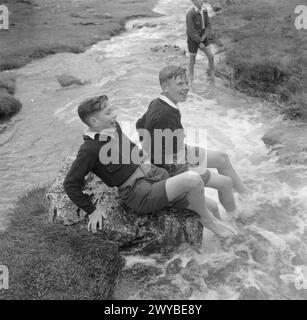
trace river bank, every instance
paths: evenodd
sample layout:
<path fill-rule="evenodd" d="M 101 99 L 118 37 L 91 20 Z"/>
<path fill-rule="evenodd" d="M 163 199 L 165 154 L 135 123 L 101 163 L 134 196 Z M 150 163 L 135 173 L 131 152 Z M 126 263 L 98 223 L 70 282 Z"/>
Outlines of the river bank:
<path fill-rule="evenodd" d="M 218 0 L 214 2 L 224 10 L 213 18 L 213 40 L 226 48 L 224 63 L 218 66 L 218 70 L 231 80 L 233 87 L 249 95 L 265 99 L 278 104 L 281 113 L 285 114 L 285 118 L 295 120 L 307 120 L 307 30 L 296 30 L 295 25 L 295 8 L 299 3 L 294 0 L 257 0 L 253 1 L 247 0 Z"/>
<path fill-rule="evenodd" d="M 10 0 L 7 5 L 10 12 L 9 19 L 10 25 L 8 30 L 0 30 L 0 39 L 1 43 L 0 52 L 0 71 L 19 68 L 35 59 L 42 58 L 48 55 L 63 52 L 81 53 L 95 43 L 102 40 L 107 40 L 124 30 L 127 20 L 139 17 L 149 17 L 158 16 L 152 10 L 156 0 L 119 0 L 115 1 L 111 0 L 63 0 L 59 1 L 55 0 Z M 0 4 L 6 4 L 7 1 L 1 0 Z"/>

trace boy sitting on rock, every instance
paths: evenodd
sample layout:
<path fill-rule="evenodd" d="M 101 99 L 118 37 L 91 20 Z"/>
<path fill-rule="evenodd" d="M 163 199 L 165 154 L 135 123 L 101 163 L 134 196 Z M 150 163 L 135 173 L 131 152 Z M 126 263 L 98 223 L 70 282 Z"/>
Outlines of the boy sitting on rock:
<path fill-rule="evenodd" d="M 204 195 L 204 185 L 199 174 L 192 172 L 186 172 L 170 178 L 168 173 L 165 169 L 154 166 L 143 156 L 141 151 L 123 132 L 114 115 L 112 106 L 105 95 L 87 99 L 78 106 L 78 113 L 80 118 L 88 127 L 88 131 L 84 135 L 84 141 L 79 150 L 78 154 L 67 175 L 64 182 L 64 189 L 71 200 L 80 208 L 89 214 L 88 229 L 96 233 L 97 227 L 102 229 L 102 220 L 105 216 L 104 208 L 95 207 L 89 195 L 83 193 L 83 189 L 86 175 L 91 171 L 110 187 L 117 186 L 120 199 L 139 214 L 150 214 L 170 205 L 180 208 L 187 208 L 199 214 L 201 222 L 209 229 L 219 236 L 225 238 L 232 237 L 236 233 L 231 227 L 218 220 L 206 207 Z"/>
<path fill-rule="evenodd" d="M 171 176 L 190 170 L 197 172 L 202 178 L 204 185 L 218 190 L 219 199 L 222 205 L 229 214 L 229 217 L 237 217 L 238 214 L 233 193 L 233 188 L 240 194 L 247 194 L 249 190 L 245 187 L 232 165 L 227 154 L 225 152 L 206 149 L 198 147 L 186 145 L 184 142 L 185 135 L 181 121 L 181 113 L 178 107 L 178 103 L 186 102 L 189 90 L 189 82 L 186 69 L 179 66 L 167 66 L 160 71 L 159 78 L 162 93 L 160 97 L 152 101 L 144 115 L 136 122 L 136 127 L 139 132 L 144 129 L 149 132 L 150 142 L 145 139 L 142 140 L 142 145 L 145 151 L 151 155 L 151 162 L 156 165 L 165 168 Z M 157 155 L 154 149 L 156 136 L 153 131 L 158 130 L 169 130 L 173 135 L 174 140 L 166 140 L 162 147 L 162 162 L 157 162 Z M 197 155 L 197 162 L 191 164 L 189 160 L 192 156 Z M 217 169 L 218 173 L 208 171 L 207 167 Z M 208 208 L 211 200 L 207 198 Z M 151 151 L 147 146 L 150 145 Z M 241 216 L 241 220 L 245 219 Z"/>

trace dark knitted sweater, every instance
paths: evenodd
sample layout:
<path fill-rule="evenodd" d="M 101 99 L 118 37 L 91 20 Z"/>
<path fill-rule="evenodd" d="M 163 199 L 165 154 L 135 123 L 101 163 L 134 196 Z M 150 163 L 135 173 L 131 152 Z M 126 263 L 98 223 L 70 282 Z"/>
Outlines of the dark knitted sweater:
<path fill-rule="evenodd" d="M 64 189 L 71 200 L 80 208 L 89 214 L 91 214 L 96 208 L 89 195 L 83 193 L 86 175 L 90 172 L 92 172 L 102 180 L 106 184 L 111 187 L 117 187 L 121 185 L 134 173 L 138 166 L 138 164 L 133 164 L 131 160 L 131 153 L 132 149 L 135 148 L 140 151 L 134 143 L 122 132 L 121 128 L 118 123 L 116 129 L 119 139 L 118 147 L 113 149 L 119 151 L 119 162 L 117 163 L 102 164 L 99 158 L 99 154 L 102 147 L 111 141 L 111 136 L 105 141 L 94 140 L 87 136 L 84 136 L 84 142 L 81 146 L 75 160 L 66 176 L 64 183 Z M 122 155 L 122 145 L 129 146 L 123 149 L 130 151 L 129 155 Z M 128 161 L 124 158 L 128 156 L 129 157 Z M 131 164 L 122 164 L 129 162 Z"/>
<path fill-rule="evenodd" d="M 186 18 L 187 36 L 197 43 L 201 43 L 201 38 L 204 33 L 206 29 L 211 29 L 211 25 L 207 10 L 203 8 L 204 20 L 205 29 L 203 29 L 202 24 L 202 16 L 200 12 L 196 11 L 194 7 L 192 7 L 188 12 Z"/>
<path fill-rule="evenodd" d="M 150 103 L 148 109 L 142 117 L 137 121 L 136 126 L 137 130 L 141 129 L 145 129 L 149 132 L 151 140 L 150 142 L 151 150 L 149 150 L 147 141 L 142 141 L 142 144 L 146 152 L 150 151 L 151 157 L 151 162 L 158 166 L 164 167 L 165 163 L 165 156 L 170 156 L 164 151 L 169 150 L 173 154 L 177 154 L 184 146 L 184 134 L 183 127 L 181 123 L 181 116 L 180 111 L 174 108 L 167 103 L 161 99 L 157 98 Z M 154 129 L 161 129 L 163 130 L 168 129 L 174 133 L 175 131 L 179 134 L 174 134 L 172 141 L 170 140 L 162 139 L 162 150 L 155 150 L 154 146 L 155 144 L 154 138 L 155 140 Z M 173 148 L 169 147 L 170 143 L 173 143 Z M 178 149 L 177 146 L 177 141 L 178 143 Z"/>

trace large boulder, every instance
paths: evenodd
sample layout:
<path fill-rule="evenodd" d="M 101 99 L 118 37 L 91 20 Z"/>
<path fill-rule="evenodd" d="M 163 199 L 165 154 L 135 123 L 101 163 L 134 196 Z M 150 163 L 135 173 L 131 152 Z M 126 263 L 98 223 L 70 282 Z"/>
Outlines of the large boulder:
<path fill-rule="evenodd" d="M 73 85 L 78 86 L 85 84 L 85 81 L 79 79 L 71 75 L 65 74 L 61 74 L 63 75 L 58 75 L 57 78 L 58 81 L 62 87 L 68 87 Z"/>
<path fill-rule="evenodd" d="M 0 94 L 0 120 L 10 117 L 19 112 L 22 106 L 22 104 L 15 98 L 11 95 L 5 92 L 6 91 L 1 91 Z"/>
<path fill-rule="evenodd" d="M 307 165 L 307 145 L 305 137 L 307 133 L 306 126 L 303 124 L 298 124 L 294 126 L 291 126 L 286 123 L 280 123 L 269 129 L 264 135 L 262 139 L 266 146 L 272 150 L 277 157 L 277 161 L 283 165 L 300 164 Z"/>
<path fill-rule="evenodd" d="M 94 203 L 98 206 L 103 207 L 106 211 L 107 217 L 104 221 L 103 230 L 99 231 L 101 236 L 106 240 L 114 242 L 127 252 L 132 253 L 146 254 L 155 253 L 168 253 L 172 252 L 182 244 L 187 243 L 198 248 L 202 242 L 202 232 L 203 228 L 195 213 L 188 210 L 179 212 L 172 208 L 168 208 L 155 215 L 138 216 L 137 214 L 128 208 L 120 201 L 116 188 L 111 188 L 107 186 L 93 174 L 89 174 L 86 180 L 86 184 L 84 188 L 84 192 L 90 195 Z M 58 222 L 68 225 L 73 225 L 80 224 L 82 228 L 86 228 L 88 219 L 86 213 L 73 204 L 66 194 L 63 188 L 63 183 L 65 176 L 75 157 L 68 157 L 65 161 L 55 181 L 52 185 L 47 194 L 47 198 L 49 202 L 49 221 Z"/>

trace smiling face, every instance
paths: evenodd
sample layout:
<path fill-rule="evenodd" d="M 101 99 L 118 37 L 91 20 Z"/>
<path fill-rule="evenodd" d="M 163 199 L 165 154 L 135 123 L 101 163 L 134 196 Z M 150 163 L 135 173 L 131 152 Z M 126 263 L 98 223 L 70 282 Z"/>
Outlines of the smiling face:
<path fill-rule="evenodd" d="M 184 74 L 180 74 L 173 78 L 169 79 L 162 84 L 162 88 L 163 94 L 176 104 L 180 102 L 184 102 L 187 100 L 187 96 L 189 91 L 189 81 L 186 73 L 182 73 Z"/>
<path fill-rule="evenodd" d="M 204 1 L 202 0 L 191 0 L 194 5 L 199 9 L 201 8 Z"/>
<path fill-rule="evenodd" d="M 116 117 L 114 113 L 114 110 L 112 106 L 109 102 L 110 101 L 105 101 L 102 109 L 97 111 L 93 113 L 88 117 L 87 122 L 91 130 L 95 132 L 99 132 L 105 129 L 111 128 L 115 128 L 116 126 Z"/>

